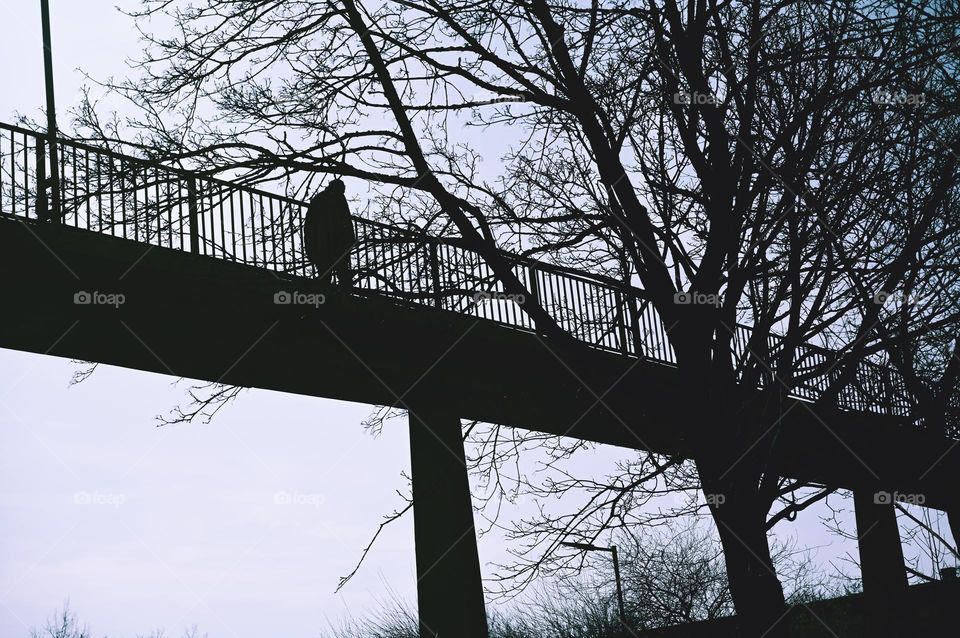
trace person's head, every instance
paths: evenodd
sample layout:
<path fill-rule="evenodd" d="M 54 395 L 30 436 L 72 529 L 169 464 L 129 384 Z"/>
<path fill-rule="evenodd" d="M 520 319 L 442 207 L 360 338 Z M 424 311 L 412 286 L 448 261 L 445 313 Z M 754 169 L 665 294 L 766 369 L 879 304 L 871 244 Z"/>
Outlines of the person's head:
<path fill-rule="evenodd" d="M 333 180 L 327 185 L 326 189 L 336 194 L 341 194 L 341 195 L 345 193 L 345 183 L 340 179 L 338 178 Z"/>

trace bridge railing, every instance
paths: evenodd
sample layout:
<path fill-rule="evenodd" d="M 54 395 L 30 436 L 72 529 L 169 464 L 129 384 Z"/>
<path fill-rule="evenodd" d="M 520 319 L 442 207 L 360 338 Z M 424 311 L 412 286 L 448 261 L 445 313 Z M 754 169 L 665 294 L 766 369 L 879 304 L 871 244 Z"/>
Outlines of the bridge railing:
<path fill-rule="evenodd" d="M 269 269 L 292 276 L 313 277 L 313 268 L 305 261 L 300 232 L 306 207 L 302 201 L 217 179 L 204 177 L 82 143 L 59 139 L 61 223 L 80 229 Z M 356 274 L 354 288 L 493 321 L 525 331 L 535 327 L 518 300 L 507 295 L 485 261 L 455 238 L 430 237 L 416 231 L 353 218 L 358 242 L 349 259 Z M 504 253 L 516 275 L 559 325 L 579 340 L 604 350 L 650 359 L 667 365 L 677 362 L 662 321 L 641 290 L 606 278 Z M 0 212 L 26 218 L 43 218 L 50 206 L 37 183 L 45 183 L 46 140 L 40 133 L 0 123 Z M 859 361 L 853 381 L 839 396 L 838 405 L 846 409 L 907 416 L 911 409 L 911 399 L 900 376 L 892 369 L 869 361 Z M 815 401 L 838 373 L 836 353 L 804 343 L 798 350 L 796 397 Z M 735 361 L 742 364 L 753 356 L 749 349 L 750 327 L 737 326 L 733 340 Z M 779 382 L 770 370 L 759 379 L 760 386 Z M 773 353 L 780 345 L 771 337 L 767 349 Z"/>

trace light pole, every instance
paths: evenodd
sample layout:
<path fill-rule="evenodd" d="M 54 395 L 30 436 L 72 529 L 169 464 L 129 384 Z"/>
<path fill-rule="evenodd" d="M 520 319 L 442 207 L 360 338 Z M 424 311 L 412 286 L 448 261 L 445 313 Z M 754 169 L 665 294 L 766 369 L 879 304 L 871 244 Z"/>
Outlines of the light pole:
<path fill-rule="evenodd" d="M 627 626 L 624 607 L 623 594 L 619 566 L 617 550 L 616 546 L 606 547 L 602 547 L 587 543 L 569 542 L 562 541 L 558 544 L 586 551 L 599 551 L 611 553 L 613 562 L 614 571 L 618 601 L 619 616 L 622 624 L 626 627 Z"/>
<path fill-rule="evenodd" d="M 49 8 L 48 0 L 40 0 L 44 59 L 47 123 L 47 135 L 49 151 L 50 165 L 49 179 L 47 184 L 38 184 L 38 190 L 46 191 L 48 183 L 51 189 L 50 202 L 50 210 L 45 212 L 50 220 L 60 221 L 59 157 L 57 143 L 57 129 L 52 54 Z"/>

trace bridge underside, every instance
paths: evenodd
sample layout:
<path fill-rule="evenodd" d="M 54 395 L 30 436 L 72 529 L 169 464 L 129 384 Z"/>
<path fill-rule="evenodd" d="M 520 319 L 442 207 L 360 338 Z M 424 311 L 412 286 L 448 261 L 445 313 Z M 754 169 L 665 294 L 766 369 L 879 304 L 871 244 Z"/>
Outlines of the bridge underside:
<path fill-rule="evenodd" d="M 586 348 L 560 354 L 536 335 L 457 314 L 408 305 L 380 297 L 328 294 L 323 305 L 276 304 L 275 293 L 315 293 L 310 281 L 247 266 L 64 227 L 38 225 L 0 217 L 0 293 L 5 301 L 0 317 L 0 347 L 98 362 L 209 381 L 374 404 L 413 405 L 420 403 L 467 418 L 626 447 L 680 455 L 690 453 L 680 435 L 685 429 L 685 396 L 671 367 Z M 960 469 L 960 447 L 940 437 L 903 427 L 879 417 L 821 409 L 800 402 L 788 406 L 770 466 L 785 476 L 849 489 L 881 489 L 925 495 L 927 506 L 952 508 L 955 481 Z M 76 304 L 75 293 L 123 294 L 123 305 Z"/>

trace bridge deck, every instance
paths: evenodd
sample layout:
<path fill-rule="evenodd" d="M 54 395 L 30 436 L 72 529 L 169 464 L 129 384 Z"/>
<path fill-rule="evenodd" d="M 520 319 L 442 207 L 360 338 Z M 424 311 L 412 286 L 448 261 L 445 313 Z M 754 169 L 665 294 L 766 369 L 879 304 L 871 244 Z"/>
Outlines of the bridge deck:
<path fill-rule="evenodd" d="M 42 224 L 4 215 L 0 219 L 0 292 L 7 301 L 0 315 L 0 347 L 73 358 L 210 381 L 375 404 L 410 405 L 422 400 L 453 409 L 462 417 L 633 448 L 686 456 L 684 398 L 672 366 L 587 346 L 560 353 L 532 333 L 495 321 L 370 294 L 349 295 L 330 293 L 319 307 L 274 303 L 277 292 L 316 294 L 309 279 L 202 255 L 155 246 L 62 225 Z M 945 507 L 953 504 L 954 481 L 960 466 L 960 446 L 942 437 L 898 425 L 893 417 L 813 406 L 797 398 L 788 408 L 770 466 L 786 476 L 847 488 L 883 489 L 924 494 L 930 506 Z M 77 292 L 125 295 L 122 306 L 74 303 Z"/>

